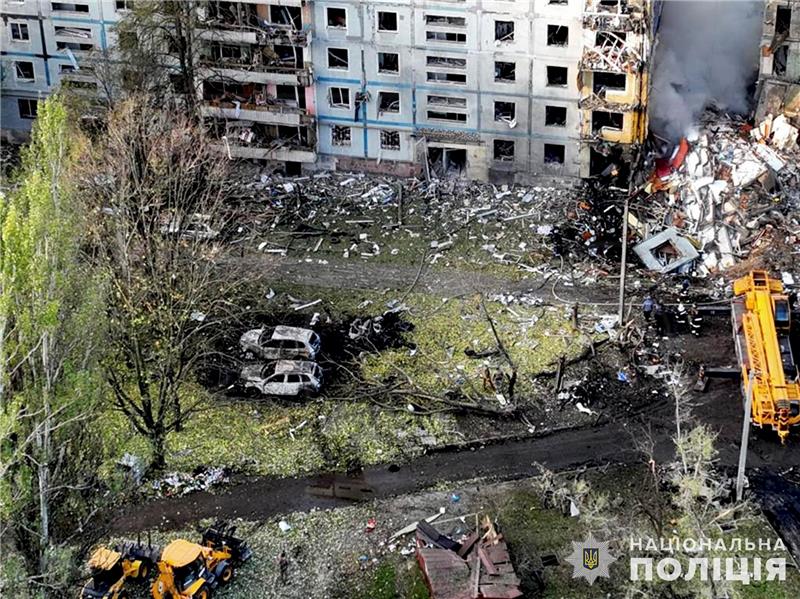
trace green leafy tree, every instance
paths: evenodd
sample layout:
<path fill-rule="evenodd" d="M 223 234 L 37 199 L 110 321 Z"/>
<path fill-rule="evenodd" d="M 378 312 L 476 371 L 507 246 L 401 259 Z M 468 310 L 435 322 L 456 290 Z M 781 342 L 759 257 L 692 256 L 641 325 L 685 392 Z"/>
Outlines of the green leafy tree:
<path fill-rule="evenodd" d="M 54 96 L 41 104 L 30 146 L 25 150 L 14 187 L 2 201 L 0 212 L 0 487 L 1 550 L 23 557 L 26 589 L 18 589 L 9 595 L 61 596 L 72 573 L 74 535 L 94 513 L 92 498 L 97 487 L 98 443 L 93 429 L 104 386 L 99 374 L 97 351 L 103 331 L 101 287 L 81 259 L 84 227 L 84 211 L 72 181 L 75 166 L 83 149 L 81 138 L 71 130 L 68 115 L 60 99 Z"/>

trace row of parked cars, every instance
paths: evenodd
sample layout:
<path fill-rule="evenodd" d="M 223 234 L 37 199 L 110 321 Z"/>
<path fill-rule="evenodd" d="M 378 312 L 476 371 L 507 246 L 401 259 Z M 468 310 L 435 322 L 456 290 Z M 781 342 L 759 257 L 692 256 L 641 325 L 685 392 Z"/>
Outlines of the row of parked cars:
<path fill-rule="evenodd" d="M 243 367 L 240 376 L 245 388 L 256 390 L 265 395 L 293 396 L 312 395 L 319 392 L 322 384 L 323 373 L 316 360 L 321 348 L 321 340 L 317 333 L 309 329 L 286 326 L 279 326 L 272 328 L 262 328 L 249 330 L 240 337 L 240 346 L 246 357 L 260 360 Z"/>

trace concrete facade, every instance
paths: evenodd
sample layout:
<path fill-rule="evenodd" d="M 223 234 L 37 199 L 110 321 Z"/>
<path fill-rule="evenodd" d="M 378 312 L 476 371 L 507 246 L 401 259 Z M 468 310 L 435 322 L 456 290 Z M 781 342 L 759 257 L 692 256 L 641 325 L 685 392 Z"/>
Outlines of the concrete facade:
<path fill-rule="evenodd" d="M 768 0 L 765 4 L 761 44 L 759 71 L 759 100 L 756 112 L 756 118 L 759 123 L 770 114 L 774 116 L 784 113 L 800 122 L 800 0 Z"/>
<path fill-rule="evenodd" d="M 104 56 L 115 43 L 114 25 L 126 12 L 127 2 L 120 0 L 95 0 L 69 3 L 38 0 L 4 0 L 0 12 L 2 19 L 2 31 L 0 35 L 0 59 L 2 64 L 0 73 L 2 130 L 5 138 L 16 140 L 26 139 L 29 134 L 38 101 L 46 97 L 65 80 L 89 90 L 96 87 L 91 68 L 92 61 Z"/>

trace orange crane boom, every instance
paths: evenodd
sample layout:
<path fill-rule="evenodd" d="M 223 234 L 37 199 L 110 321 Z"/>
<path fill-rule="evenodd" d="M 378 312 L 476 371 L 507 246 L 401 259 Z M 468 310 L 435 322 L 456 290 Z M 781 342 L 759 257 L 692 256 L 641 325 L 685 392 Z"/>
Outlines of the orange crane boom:
<path fill-rule="evenodd" d="M 798 371 L 792 352 L 790 340 L 791 315 L 788 297 L 783 292 L 782 282 L 769 277 L 765 271 L 751 271 L 748 275 L 735 281 L 733 286 L 732 319 L 737 356 L 741 367 L 743 393 L 747 394 L 751 372 L 753 373 L 751 423 L 760 427 L 769 426 L 778 433 L 782 443 L 786 441 L 791 427 L 800 423 L 800 384 L 798 380 Z"/>

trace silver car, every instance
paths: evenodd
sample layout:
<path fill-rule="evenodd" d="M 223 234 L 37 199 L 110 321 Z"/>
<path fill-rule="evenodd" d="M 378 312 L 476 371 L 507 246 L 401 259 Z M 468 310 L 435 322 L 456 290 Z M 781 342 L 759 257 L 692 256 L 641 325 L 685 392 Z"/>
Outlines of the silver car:
<path fill-rule="evenodd" d="M 322 383 L 322 370 L 316 362 L 293 360 L 281 360 L 271 364 L 259 364 L 247 366 L 243 369 L 240 375 L 246 389 L 255 389 L 266 395 L 292 396 L 309 395 L 318 393 Z"/>
<path fill-rule="evenodd" d="M 314 360 L 319 352 L 321 345 L 320 338 L 314 331 L 302 328 L 285 326 L 278 326 L 273 329 L 254 329 L 244 333 L 240 339 L 240 347 L 245 352 L 267 360 L 298 359 Z"/>

